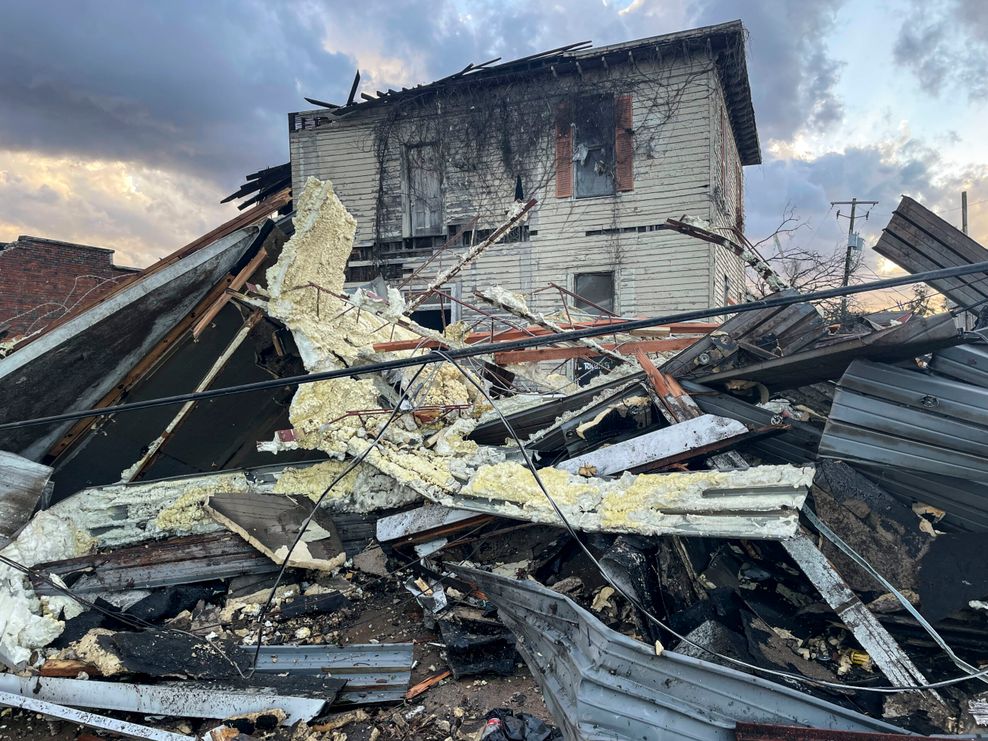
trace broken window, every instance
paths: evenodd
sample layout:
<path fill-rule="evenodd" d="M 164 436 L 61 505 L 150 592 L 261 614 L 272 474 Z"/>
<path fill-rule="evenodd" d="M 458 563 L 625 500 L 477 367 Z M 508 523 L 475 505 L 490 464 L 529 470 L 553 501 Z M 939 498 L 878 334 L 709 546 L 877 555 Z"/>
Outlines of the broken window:
<path fill-rule="evenodd" d="M 609 272 L 577 273 L 574 278 L 574 291 L 580 298 L 574 300 L 575 306 L 590 314 L 601 315 L 614 312 L 615 303 L 614 290 L 614 272 Z"/>
<path fill-rule="evenodd" d="M 437 145 L 433 143 L 406 146 L 406 155 L 409 220 L 411 236 L 439 235 L 443 233 L 442 173 L 441 162 Z"/>
<path fill-rule="evenodd" d="M 630 191 L 634 188 L 633 165 L 633 116 L 632 95 L 592 95 L 564 101 L 558 105 L 555 146 L 556 196 L 560 198 L 612 195 L 616 192 Z"/>
<path fill-rule="evenodd" d="M 575 165 L 575 197 L 588 197 L 615 194 L 615 108 L 613 96 L 603 95 L 579 97 L 574 103 L 574 140 L 573 161 Z"/>

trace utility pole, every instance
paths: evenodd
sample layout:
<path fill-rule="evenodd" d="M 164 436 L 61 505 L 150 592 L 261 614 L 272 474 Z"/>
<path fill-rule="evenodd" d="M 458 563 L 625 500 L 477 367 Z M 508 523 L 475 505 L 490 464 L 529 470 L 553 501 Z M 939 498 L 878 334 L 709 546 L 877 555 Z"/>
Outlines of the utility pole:
<path fill-rule="evenodd" d="M 968 234 L 968 206 L 967 191 L 963 191 L 961 195 L 962 225 L 962 231 L 964 234 Z"/>
<path fill-rule="evenodd" d="M 831 202 L 831 207 L 845 205 L 851 205 L 850 215 L 844 218 L 849 218 L 849 227 L 842 284 L 845 288 L 849 284 L 852 259 L 852 249 L 861 247 L 857 243 L 854 227 L 856 216 L 856 209 L 858 205 L 865 205 L 872 206 L 877 205 L 879 201 L 865 201 L 852 197 L 851 201 L 843 201 Z M 848 321 L 848 303 L 846 295 L 841 301 L 841 324 L 846 327 Z M 842 215 L 838 209 L 837 218 L 840 219 Z M 867 212 L 865 218 L 867 219 Z"/>

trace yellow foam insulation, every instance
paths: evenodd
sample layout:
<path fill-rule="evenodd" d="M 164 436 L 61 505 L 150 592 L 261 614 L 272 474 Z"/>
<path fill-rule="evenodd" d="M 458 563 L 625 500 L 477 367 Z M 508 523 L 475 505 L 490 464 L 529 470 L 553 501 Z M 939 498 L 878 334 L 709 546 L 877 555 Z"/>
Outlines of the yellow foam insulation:
<path fill-rule="evenodd" d="M 203 508 L 203 504 L 209 496 L 221 493 L 231 493 L 248 491 L 249 485 L 243 473 L 236 473 L 229 477 L 207 477 L 185 484 L 183 493 L 171 504 L 162 509 L 154 519 L 154 526 L 162 535 L 183 534 L 195 532 L 203 525 L 209 522 L 210 518 Z"/>
<path fill-rule="evenodd" d="M 783 465 L 753 467 L 745 470 L 626 475 L 614 480 L 589 479 L 551 467 L 540 469 L 539 474 L 550 495 L 573 526 L 583 530 L 653 534 L 687 534 L 726 537 L 753 537 L 780 538 L 792 536 L 815 469 Z M 444 505 L 558 525 L 562 522 L 527 467 L 516 462 L 502 462 L 480 467 L 457 495 L 439 497 Z"/>
<path fill-rule="evenodd" d="M 274 493 L 297 494 L 307 497 L 314 501 L 318 499 L 326 488 L 348 465 L 347 461 L 331 460 L 305 467 L 287 468 L 278 476 L 273 489 Z M 327 496 L 329 498 L 341 498 L 352 494 L 354 485 L 362 466 L 358 465 L 333 487 Z"/>
<path fill-rule="evenodd" d="M 383 320 L 370 310 L 355 308 L 338 297 L 344 293 L 344 270 L 352 249 L 356 223 L 333 190 L 331 182 L 309 178 L 304 189 L 296 201 L 295 232 L 283 248 L 278 261 L 266 273 L 270 297 L 268 313 L 284 322 L 292 332 L 308 370 L 313 371 L 350 366 L 376 342 L 420 339 L 420 334 Z"/>
<path fill-rule="evenodd" d="M 313 372 L 424 352 L 420 349 L 381 354 L 372 350 L 375 343 L 443 336 L 416 326 L 400 315 L 401 295 L 391 288 L 380 312 L 362 291 L 349 302 L 338 297 L 344 292 L 344 270 L 352 248 L 356 223 L 327 182 L 310 178 L 296 202 L 295 233 L 283 248 L 278 262 L 268 270 L 269 314 L 283 321 L 292 331 L 307 370 Z M 453 491 L 459 486 L 450 466 L 461 465 L 467 447 L 462 438 L 470 429 L 462 430 L 430 448 L 425 445 L 426 438 L 467 417 L 476 418 L 483 410 L 478 393 L 450 363 L 426 367 L 410 390 L 415 407 L 469 405 L 468 409 L 431 419 L 404 414 L 386 431 L 377 448 L 370 452 L 365 463 L 393 480 L 406 498 L 409 491 L 428 496 L 437 491 Z M 350 411 L 386 408 L 381 396 L 394 403 L 397 395 L 387 379 L 378 376 L 338 379 L 300 386 L 291 402 L 290 415 L 297 447 L 324 451 L 333 458 L 345 460 L 366 452 L 388 415 L 346 415 Z M 341 469 L 324 463 L 304 473 L 282 476 L 275 490 L 319 495 Z M 339 493 L 359 499 L 365 477 L 354 476 Z M 393 500 L 394 485 L 375 493 Z M 406 386 L 410 383 L 414 368 L 400 374 Z"/>

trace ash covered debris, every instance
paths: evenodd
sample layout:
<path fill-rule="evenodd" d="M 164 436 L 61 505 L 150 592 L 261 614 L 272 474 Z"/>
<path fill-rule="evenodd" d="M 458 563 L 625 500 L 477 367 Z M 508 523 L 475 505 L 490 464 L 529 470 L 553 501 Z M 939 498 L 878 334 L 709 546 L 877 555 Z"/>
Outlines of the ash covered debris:
<path fill-rule="evenodd" d="M 976 305 L 937 316 L 826 322 L 817 301 L 924 278 L 965 300 L 987 273 L 974 248 L 913 200 L 903 201 L 885 240 L 905 264 L 939 271 L 810 295 L 786 288 L 736 229 L 725 237 L 702 218 L 663 219 L 660 230 L 732 255 L 778 292 L 761 301 L 683 305 L 681 313 L 645 318 L 620 314 L 604 271 L 580 274 L 585 295 L 548 279 L 546 290 L 470 283 L 532 234 L 550 226 L 560 204 L 530 197 L 476 218 L 398 276 L 387 276 L 388 258 L 365 260 L 364 228 L 326 178 L 289 183 L 287 169 L 273 168 L 250 176 L 251 209 L 0 360 L 0 389 L 37 382 L 38 396 L 3 405 L 1 480 L 0 621 L 0 702 L 114 732 L 147 738 L 518 739 L 763 738 L 972 733 L 986 720 L 988 581 L 977 539 L 988 527 L 986 331 L 963 329 Z M 69 377 L 56 395 L 45 396 L 68 351 L 111 335 L 91 386 Z M 330 128 L 408 98 L 398 91 L 328 110 Z M 583 45 L 526 61 L 592 64 Z M 595 174 L 576 170 L 572 190 L 604 188 L 606 167 Z M 633 191 L 635 177 L 624 162 L 613 174 L 615 193 Z M 121 331 L 127 310 L 156 331 L 147 337 Z M 580 149 L 580 161 L 609 154 L 559 136 L 559 150 Z M 420 232 L 434 215 L 425 201 L 407 215 Z M 747 160 L 758 155 L 753 123 L 742 144 Z M 741 84 L 736 62 L 724 57 L 717 70 Z M 733 100 L 730 116 L 744 130 L 744 101 Z M 371 281 L 354 280 L 365 263 L 381 268 Z M 703 32 L 720 45 L 731 28 Z"/>

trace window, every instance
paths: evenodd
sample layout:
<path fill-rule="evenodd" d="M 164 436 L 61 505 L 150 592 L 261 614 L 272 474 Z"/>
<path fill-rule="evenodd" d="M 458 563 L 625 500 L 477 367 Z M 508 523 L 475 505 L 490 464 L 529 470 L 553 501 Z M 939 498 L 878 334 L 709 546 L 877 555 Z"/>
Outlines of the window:
<path fill-rule="evenodd" d="M 576 307 L 592 315 L 604 315 L 615 310 L 614 272 L 590 272 L 576 274 L 574 278 L 574 293 L 581 298 L 574 298 L 573 302 Z M 615 367 L 618 361 L 606 356 L 599 356 L 595 358 L 576 358 L 573 368 L 574 377 L 581 386 L 590 382 L 594 377 Z"/>
<path fill-rule="evenodd" d="M 592 315 L 602 315 L 614 311 L 615 304 L 614 277 L 614 272 L 577 273 L 574 278 L 574 291 L 580 298 L 574 300 L 574 306 Z"/>
<path fill-rule="evenodd" d="M 605 196 L 634 189 L 633 157 L 633 103 L 631 95 L 591 95 L 563 101 L 557 107 L 555 151 L 556 197 L 561 198 Z"/>
<path fill-rule="evenodd" d="M 615 194 L 615 109 L 613 96 L 586 96 L 576 99 L 574 106 L 574 146 L 572 159 L 575 164 L 575 197 L 588 197 Z"/>
<path fill-rule="evenodd" d="M 408 214 L 411 236 L 438 235 L 444 233 L 443 220 L 442 175 L 441 162 L 436 144 L 426 143 L 406 146 L 406 157 L 408 200 Z"/>

